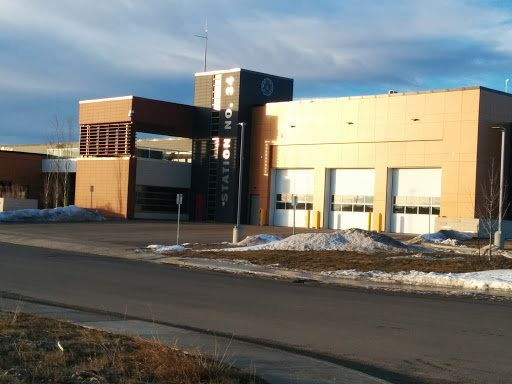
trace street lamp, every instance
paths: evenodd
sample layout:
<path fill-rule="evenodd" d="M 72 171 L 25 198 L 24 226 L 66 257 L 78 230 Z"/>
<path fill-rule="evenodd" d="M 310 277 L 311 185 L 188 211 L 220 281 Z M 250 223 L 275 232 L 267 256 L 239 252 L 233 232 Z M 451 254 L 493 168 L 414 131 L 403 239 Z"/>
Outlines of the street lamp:
<path fill-rule="evenodd" d="M 244 138 L 244 129 L 247 123 L 243 122 L 239 122 L 237 125 L 241 126 L 241 131 L 240 135 L 241 139 L 240 144 L 240 156 L 239 169 L 238 192 L 237 215 L 237 221 L 236 225 L 233 229 L 233 243 L 238 243 L 243 235 L 243 230 L 240 224 L 240 217 L 242 194 L 242 186 L 243 164 L 243 160 Z"/>
<path fill-rule="evenodd" d="M 506 141 L 506 137 L 507 129 L 504 127 L 492 127 L 493 129 L 497 129 L 502 132 L 501 153 L 500 183 L 499 204 L 499 208 L 498 229 L 495 234 L 494 241 L 494 245 L 498 246 L 500 249 L 504 249 L 504 240 L 502 237 L 502 215 L 503 195 L 504 173 L 505 146 Z"/>
<path fill-rule="evenodd" d="M 506 92 L 507 94 L 508 88 L 508 83 L 510 79 L 506 79 L 505 93 Z"/>

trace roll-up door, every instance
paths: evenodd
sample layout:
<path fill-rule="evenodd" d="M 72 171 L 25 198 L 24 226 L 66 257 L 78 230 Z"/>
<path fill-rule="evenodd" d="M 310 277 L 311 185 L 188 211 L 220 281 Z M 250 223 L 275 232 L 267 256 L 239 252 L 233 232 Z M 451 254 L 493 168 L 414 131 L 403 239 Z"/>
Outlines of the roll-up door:
<path fill-rule="evenodd" d="M 392 175 L 391 210 L 390 231 L 397 233 L 414 233 L 423 234 L 433 231 L 435 226 L 435 218 L 440 214 L 441 178 L 441 168 L 434 169 L 392 169 Z"/>
<path fill-rule="evenodd" d="M 332 229 L 340 229 L 355 228 L 368 229 L 368 215 L 373 212 L 374 187 L 375 173 L 374 169 L 332 169 L 330 172 L 330 192 L 326 198 L 329 199 L 329 219 L 328 226 Z"/>
<path fill-rule="evenodd" d="M 295 223 L 296 227 L 307 227 L 307 211 L 313 211 L 314 179 L 314 170 L 310 169 L 279 169 L 275 171 L 275 189 L 273 198 L 274 208 L 273 224 L 276 226 L 293 226 L 293 217 L 292 196 L 296 195 L 298 200 L 295 216 Z"/>

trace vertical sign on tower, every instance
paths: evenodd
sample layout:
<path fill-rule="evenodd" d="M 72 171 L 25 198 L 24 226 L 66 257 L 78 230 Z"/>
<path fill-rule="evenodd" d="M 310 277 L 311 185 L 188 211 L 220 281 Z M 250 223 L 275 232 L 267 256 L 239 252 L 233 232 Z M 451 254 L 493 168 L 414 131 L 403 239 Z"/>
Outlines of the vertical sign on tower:
<path fill-rule="evenodd" d="M 235 194 L 236 194 L 237 172 L 236 158 L 237 150 L 238 83 L 239 76 L 235 77 L 236 73 L 223 74 L 222 81 L 222 93 L 220 117 L 219 141 L 218 192 L 216 215 L 216 220 L 227 222 L 233 222 L 236 203 Z"/>

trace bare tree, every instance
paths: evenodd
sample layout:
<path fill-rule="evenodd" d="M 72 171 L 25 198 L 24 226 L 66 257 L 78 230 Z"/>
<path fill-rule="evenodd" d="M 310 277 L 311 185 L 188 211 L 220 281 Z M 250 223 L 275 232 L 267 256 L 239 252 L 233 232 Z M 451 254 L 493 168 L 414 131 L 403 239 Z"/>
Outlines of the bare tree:
<path fill-rule="evenodd" d="M 53 130 L 48 141 L 48 157 L 49 167 L 48 172 L 44 175 L 43 196 L 43 202 L 46 208 L 64 206 L 69 204 L 71 162 L 67 160 L 72 158 L 73 120 L 68 118 L 67 126 L 61 123 L 56 115 L 51 120 Z"/>
<path fill-rule="evenodd" d="M 43 174 L 43 192 L 42 199 L 44 208 L 50 208 L 51 194 L 53 173 L 51 172 L 47 172 Z"/>
<path fill-rule="evenodd" d="M 500 169 L 497 165 L 496 159 L 493 157 L 490 162 L 486 179 L 481 183 L 480 188 L 481 193 L 480 202 L 476 206 L 477 215 L 482 222 L 481 229 L 489 236 L 489 249 L 488 260 L 492 261 L 492 242 L 493 236 L 497 229 L 499 216 L 500 190 Z M 505 192 L 503 196 L 502 213 L 502 219 L 504 218 L 509 207 L 509 204 L 505 204 L 507 197 Z M 504 191 L 508 190 L 504 185 Z"/>

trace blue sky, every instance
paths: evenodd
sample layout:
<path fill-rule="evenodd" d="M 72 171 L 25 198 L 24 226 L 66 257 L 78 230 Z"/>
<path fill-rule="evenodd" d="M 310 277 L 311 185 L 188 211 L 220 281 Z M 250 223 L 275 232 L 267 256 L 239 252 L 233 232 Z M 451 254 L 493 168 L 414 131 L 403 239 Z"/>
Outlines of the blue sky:
<path fill-rule="evenodd" d="M 298 99 L 387 93 L 391 89 L 404 92 L 480 85 L 504 91 L 506 78 L 512 78 L 512 1 L 412 0 L 272 0 L 209 0 L 0 0 L 0 144 L 47 143 L 53 132 L 52 120 L 55 116 L 62 122 L 72 118 L 77 126 L 79 100 L 131 95 L 189 104 L 193 103 L 194 73 L 202 71 L 204 40 L 195 36 L 203 34 L 206 19 L 208 23 L 208 51 L 207 70 L 226 69 L 239 67 L 294 78 L 294 97 Z"/>

